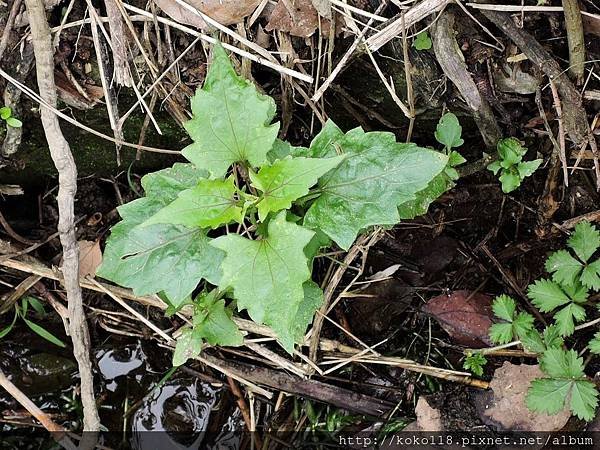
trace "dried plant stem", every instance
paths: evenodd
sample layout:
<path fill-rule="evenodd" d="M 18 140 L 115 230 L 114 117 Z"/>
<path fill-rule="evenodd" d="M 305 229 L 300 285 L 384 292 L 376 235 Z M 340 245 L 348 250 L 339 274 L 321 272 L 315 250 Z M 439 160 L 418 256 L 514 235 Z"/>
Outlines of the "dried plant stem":
<path fill-rule="evenodd" d="M 68 301 L 69 317 L 69 330 L 72 338 L 74 355 L 78 363 L 81 382 L 81 397 L 84 415 L 84 430 L 89 431 L 99 431 L 100 421 L 96 406 L 93 385 L 93 379 L 89 357 L 89 335 L 83 307 L 81 289 L 79 283 L 79 249 L 75 235 L 74 200 L 77 187 L 77 169 L 68 143 L 63 136 L 57 117 L 50 108 L 42 106 L 41 117 L 52 158 L 59 175 L 59 188 L 57 198 L 59 213 L 58 229 L 63 250 L 63 264 L 62 269 Z M 43 0 L 26 0 L 36 62 L 37 79 L 40 96 L 50 107 L 55 108 L 57 101 L 56 86 L 54 80 L 54 66 L 53 51 L 50 32 L 46 18 Z"/>
<path fill-rule="evenodd" d="M 562 164 L 563 172 L 563 181 L 566 187 L 568 184 L 568 165 L 566 155 L 566 151 L 565 134 L 562 117 L 562 108 L 560 98 L 555 84 L 550 80 L 550 85 L 553 97 L 554 102 L 554 106 L 557 114 L 558 128 L 559 150 L 559 157 Z"/>
<path fill-rule="evenodd" d="M 579 5 L 577 0 L 562 0 L 562 4 L 564 9 L 565 24 L 567 35 L 569 51 L 569 73 L 575 80 L 576 84 L 581 84 L 584 78 L 585 60 L 585 48 L 582 18 Z"/>

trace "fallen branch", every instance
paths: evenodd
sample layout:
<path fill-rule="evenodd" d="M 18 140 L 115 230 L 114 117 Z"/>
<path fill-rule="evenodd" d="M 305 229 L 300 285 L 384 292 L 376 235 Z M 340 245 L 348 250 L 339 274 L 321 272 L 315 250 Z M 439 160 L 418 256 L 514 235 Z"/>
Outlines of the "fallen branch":
<path fill-rule="evenodd" d="M 487 149 L 494 149 L 501 138 L 501 132 L 488 102 L 480 93 L 468 70 L 463 56 L 456 41 L 454 26 L 454 16 L 450 11 L 443 11 L 435 24 L 432 28 L 433 46 L 437 60 L 447 77 L 452 81 L 459 91 L 473 114 L 474 119 L 479 129 Z"/>
<path fill-rule="evenodd" d="M 204 353 L 203 358 L 207 361 L 226 369 L 230 372 L 251 382 L 264 385 L 291 394 L 331 404 L 344 409 L 362 414 L 380 417 L 393 408 L 393 404 L 376 398 L 314 380 L 306 380 L 296 376 L 279 371 L 232 361 L 219 359 Z"/>
<path fill-rule="evenodd" d="M 91 366 L 89 358 L 89 335 L 83 307 L 81 289 L 79 285 L 79 249 L 76 238 L 74 221 L 74 200 L 77 187 L 77 169 L 68 143 L 63 136 L 58 119 L 51 109 L 41 106 L 41 118 L 51 155 L 59 175 L 59 188 L 57 198 L 59 213 L 58 229 L 63 250 L 63 264 L 62 269 L 68 301 L 69 317 L 69 329 L 73 344 L 74 355 L 78 363 L 81 383 L 81 397 L 84 415 L 84 431 L 99 431 L 100 421 L 96 407 Z M 54 80 L 54 63 L 51 37 L 42 0 L 26 0 L 27 9 L 35 53 L 37 77 L 40 96 L 51 108 L 56 108 L 57 101 L 56 86 Z"/>
<path fill-rule="evenodd" d="M 95 280 L 80 278 L 80 284 L 83 288 L 103 293 L 111 292 L 121 298 L 131 300 L 142 305 L 165 310 L 168 306 L 157 297 L 147 297 L 136 296 L 131 290 L 99 282 Z M 60 272 L 48 268 L 41 263 L 26 255 L 27 261 L 14 259 L 0 260 L 0 266 L 10 268 L 61 282 L 63 279 Z M 422 373 L 426 373 L 431 376 L 445 379 L 449 379 L 443 369 L 419 364 L 411 360 L 395 358 L 394 364 L 406 370 Z M 275 339 L 276 335 L 270 328 L 242 318 L 232 317 L 236 324 L 240 329 L 250 333 Z M 319 348 L 324 351 L 337 351 L 362 356 L 365 351 L 346 346 L 332 340 L 322 338 L 316 341 Z M 14 252 L 13 248 L 4 241 L 0 240 L 0 254 Z M 472 384 L 463 377 L 451 380 L 468 384 Z M 185 307 L 180 313 L 186 314 Z M 197 358 L 204 362 L 201 358 Z"/>
<path fill-rule="evenodd" d="M 414 6 L 389 25 L 366 40 L 366 43 L 370 51 L 375 52 L 387 43 L 402 33 L 403 28 L 409 28 L 430 15 L 436 12 L 441 11 L 450 3 L 450 0 L 424 0 Z"/>

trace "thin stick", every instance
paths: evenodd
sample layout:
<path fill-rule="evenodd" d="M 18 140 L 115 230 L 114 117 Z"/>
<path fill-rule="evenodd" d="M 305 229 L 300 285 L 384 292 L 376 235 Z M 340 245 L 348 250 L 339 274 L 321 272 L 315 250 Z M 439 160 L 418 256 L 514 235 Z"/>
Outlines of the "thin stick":
<path fill-rule="evenodd" d="M 268 60 L 274 63 L 278 63 L 276 59 L 265 49 L 243 37 L 229 28 L 223 25 L 218 22 L 189 4 L 182 0 L 173 0 L 179 5 L 193 14 L 202 18 L 205 22 L 214 27 L 253 50 Z"/>
<path fill-rule="evenodd" d="M 121 306 L 129 312 L 140 321 L 151 329 L 160 336 L 168 343 L 172 342 L 173 338 L 171 337 L 151 322 L 138 312 L 125 302 L 111 290 L 102 285 L 94 279 L 88 276 L 86 279 L 95 285 L 103 292 L 108 295 Z"/>
<path fill-rule="evenodd" d="M 393 100 L 407 118 L 411 119 L 411 113 L 407 107 L 397 95 L 394 88 L 387 80 L 376 61 L 371 51 L 366 46 L 366 51 L 382 82 L 386 88 Z"/>
<path fill-rule="evenodd" d="M 63 136 L 57 116 L 53 112 L 57 102 L 56 86 L 54 80 L 54 61 L 51 37 L 42 0 L 26 0 L 36 62 L 37 80 L 41 98 L 53 109 L 41 107 L 41 117 L 52 158 L 59 174 L 59 188 L 57 198 L 59 213 L 58 229 L 63 250 L 63 264 L 62 268 L 67 295 L 70 320 L 69 329 L 73 344 L 73 352 L 78 363 L 81 382 L 81 397 L 84 415 L 84 430 L 89 431 L 100 431 L 100 421 L 96 407 L 89 351 L 90 346 L 88 330 L 83 306 L 81 289 L 79 285 L 79 247 L 76 239 L 74 221 L 74 201 L 77 188 L 77 169 L 68 143 Z"/>
<path fill-rule="evenodd" d="M 86 0 L 91 20 L 91 25 L 92 37 L 94 45 L 100 78 L 106 104 L 106 108 L 110 125 L 116 140 L 122 140 L 122 133 L 120 125 L 117 122 L 115 115 L 118 111 L 115 104 L 113 103 L 115 99 L 112 94 L 110 84 L 107 79 L 107 72 L 103 55 L 100 38 L 98 32 L 98 26 L 102 26 L 95 9 L 90 0 Z M 119 146 L 117 143 L 117 162 L 120 166 L 120 157 Z"/>
<path fill-rule="evenodd" d="M 366 43 L 371 51 L 374 52 L 378 50 L 384 45 L 396 37 L 401 33 L 403 27 L 410 27 L 432 14 L 442 10 L 446 7 L 451 0 L 424 0 L 411 8 L 401 17 L 377 33 L 367 39 Z"/>
<path fill-rule="evenodd" d="M 163 71 L 146 90 L 144 93 L 139 95 L 137 101 L 132 105 L 128 111 L 121 116 L 120 121 L 121 126 L 129 116 L 136 108 L 137 106 L 171 70 L 181 59 L 189 51 L 194 48 L 200 37 L 197 37 L 187 48 L 183 50 L 179 56 Z M 146 111 L 151 114 L 149 109 Z"/>
<path fill-rule="evenodd" d="M 363 40 L 366 33 L 368 31 L 374 20 L 372 17 L 367 24 L 357 36 L 354 41 L 325 81 L 315 93 L 311 99 L 314 103 L 318 102 L 325 92 L 342 70 Z M 384 0 L 377 9 L 376 14 L 383 10 L 388 3 Z"/>
<path fill-rule="evenodd" d="M 228 376 L 227 379 L 230 388 L 232 392 L 236 398 L 236 402 L 242 414 L 243 419 L 249 432 L 255 431 L 252 425 L 250 414 L 247 403 L 245 402 L 243 394 L 234 379 Z M 262 447 L 262 445 L 257 445 L 258 449 Z M 253 437 L 255 434 L 253 432 Z"/>
<path fill-rule="evenodd" d="M 404 14 L 402 14 L 402 30 L 403 52 L 404 66 L 407 89 L 407 98 L 409 106 L 409 127 L 407 132 L 406 143 L 410 142 L 412 135 L 415 119 L 415 108 L 414 95 L 411 71 L 411 65 L 408 50 L 408 45 L 405 22 L 404 21 Z"/>
<path fill-rule="evenodd" d="M 229 44 L 222 43 L 223 47 L 234 53 L 277 71 L 309 83 L 314 82 L 313 77 L 291 69 L 281 66 L 280 64 L 253 54 Z M 155 18 L 159 21 L 158 22 L 163 23 L 192 35 L 212 44 L 216 43 L 217 39 L 207 35 L 168 19 L 159 16 Z M 124 8 L 146 17 L 152 18 L 151 13 L 131 5 L 123 3 Z"/>
<path fill-rule="evenodd" d="M 32 415 L 35 418 L 42 424 L 45 429 L 51 433 L 53 438 L 64 448 L 68 450 L 76 450 L 77 447 L 66 434 L 66 430 L 61 426 L 57 424 L 45 413 L 40 409 L 19 389 L 6 377 L 4 373 L 0 369 L 0 385 Z"/>
<path fill-rule="evenodd" d="M 565 186 L 568 186 L 568 164 L 566 156 L 565 131 L 564 130 L 562 115 L 563 115 L 561 103 L 560 99 L 555 83 L 550 79 L 550 85 L 553 97 L 555 110 L 556 109 L 558 125 L 559 153 L 559 157 L 562 164 L 563 171 L 563 175 Z"/>

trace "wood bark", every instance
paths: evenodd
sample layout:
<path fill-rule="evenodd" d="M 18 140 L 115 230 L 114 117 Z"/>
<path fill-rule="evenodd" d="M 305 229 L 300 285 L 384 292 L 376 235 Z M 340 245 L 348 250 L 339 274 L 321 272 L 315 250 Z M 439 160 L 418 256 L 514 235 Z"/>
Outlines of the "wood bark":
<path fill-rule="evenodd" d="M 58 118 L 52 109 L 42 104 L 40 108 L 41 118 L 52 159 L 59 175 L 59 186 L 57 198 L 59 213 L 58 229 L 63 250 L 63 262 L 62 269 L 68 302 L 69 318 L 69 331 L 72 339 L 74 355 L 78 363 L 81 382 L 81 398 L 83 406 L 85 431 L 99 431 L 100 423 L 95 401 L 92 372 L 89 356 L 89 335 L 82 303 L 82 295 L 79 283 L 79 249 L 75 234 L 74 201 L 77 188 L 77 168 L 68 143 L 62 133 Z M 57 102 L 56 86 L 54 79 L 54 62 L 51 36 L 42 0 L 25 0 L 33 41 L 39 94 L 46 104 L 55 109 Z"/>

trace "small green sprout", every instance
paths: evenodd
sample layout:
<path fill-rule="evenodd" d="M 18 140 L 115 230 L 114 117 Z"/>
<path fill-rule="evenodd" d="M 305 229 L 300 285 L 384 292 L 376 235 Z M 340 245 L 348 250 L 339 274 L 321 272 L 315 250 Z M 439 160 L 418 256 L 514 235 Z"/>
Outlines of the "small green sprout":
<path fill-rule="evenodd" d="M 483 376 L 483 367 L 487 364 L 487 360 L 484 355 L 479 352 L 474 352 L 467 355 L 463 364 L 463 368 L 470 371 L 474 374 L 478 376 Z"/>
<path fill-rule="evenodd" d="M 500 172 L 499 179 L 502 185 L 502 192 L 509 193 L 518 188 L 523 180 L 534 173 L 536 169 L 540 166 L 543 160 L 539 159 L 523 162 L 522 159 L 528 150 L 516 138 L 507 138 L 499 141 L 497 145 L 498 159 L 486 167 L 496 175 Z"/>
<path fill-rule="evenodd" d="M 9 126 L 14 128 L 18 128 L 22 127 L 22 122 L 18 119 L 12 116 L 12 111 L 10 107 L 4 106 L 0 108 L 0 119 L 4 120 L 7 124 Z"/>
<path fill-rule="evenodd" d="M 420 51 L 424 50 L 428 50 L 432 48 L 432 41 L 429 35 L 426 31 L 423 31 L 418 34 L 413 42 L 413 46 L 416 50 Z"/>

